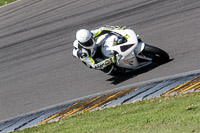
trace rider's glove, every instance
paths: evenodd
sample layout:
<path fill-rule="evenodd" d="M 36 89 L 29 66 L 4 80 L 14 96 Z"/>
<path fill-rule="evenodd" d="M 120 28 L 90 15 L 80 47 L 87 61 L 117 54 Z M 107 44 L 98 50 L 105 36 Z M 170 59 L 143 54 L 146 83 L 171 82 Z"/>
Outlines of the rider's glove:
<path fill-rule="evenodd" d="M 115 61 L 115 63 L 119 64 L 117 63 L 119 63 L 119 59 L 120 61 L 123 56 L 118 53 L 117 51 L 113 51 L 113 53 L 114 57 L 113 57 Z"/>

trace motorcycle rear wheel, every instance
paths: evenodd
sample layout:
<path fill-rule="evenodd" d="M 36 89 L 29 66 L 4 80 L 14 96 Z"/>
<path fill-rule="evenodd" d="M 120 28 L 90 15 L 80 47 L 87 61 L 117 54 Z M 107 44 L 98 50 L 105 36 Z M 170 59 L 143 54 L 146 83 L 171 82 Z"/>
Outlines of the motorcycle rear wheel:
<path fill-rule="evenodd" d="M 143 51 L 142 50 L 142 54 L 150 58 L 152 58 L 152 61 L 155 62 L 161 63 L 165 63 L 169 61 L 169 57 L 168 53 L 161 49 L 150 45 L 146 44 Z"/>

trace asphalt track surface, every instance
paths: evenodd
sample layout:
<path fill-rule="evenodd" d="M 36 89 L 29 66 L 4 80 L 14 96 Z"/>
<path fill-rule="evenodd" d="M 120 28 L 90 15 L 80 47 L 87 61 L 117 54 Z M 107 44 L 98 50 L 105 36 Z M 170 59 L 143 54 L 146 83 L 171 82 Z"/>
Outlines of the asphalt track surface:
<path fill-rule="evenodd" d="M 22 0 L 13 4 L 0 8 L 0 120 L 7 119 L 25 113 L 73 99 L 116 88 L 126 85 L 161 77 L 199 69 L 200 63 L 200 0 L 78 0 Z M 75 38 L 76 31 L 81 28 L 95 29 L 107 25 L 126 25 L 134 29 L 136 33 L 140 35 L 144 42 L 161 48 L 168 52 L 170 56 L 173 60 L 165 64 L 145 69 L 122 76 L 113 76 L 104 74 L 103 72 L 90 69 L 83 65 L 79 60 L 72 57 L 72 44 Z"/>

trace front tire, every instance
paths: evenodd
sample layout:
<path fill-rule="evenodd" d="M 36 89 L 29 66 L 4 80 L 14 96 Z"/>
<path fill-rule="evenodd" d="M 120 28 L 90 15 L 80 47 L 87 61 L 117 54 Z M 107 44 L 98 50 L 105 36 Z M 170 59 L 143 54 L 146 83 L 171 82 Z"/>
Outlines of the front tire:
<path fill-rule="evenodd" d="M 159 48 L 146 44 L 145 43 L 144 51 L 143 49 L 142 54 L 150 58 L 152 58 L 153 63 L 154 62 L 165 63 L 169 61 L 169 55 L 163 50 Z"/>

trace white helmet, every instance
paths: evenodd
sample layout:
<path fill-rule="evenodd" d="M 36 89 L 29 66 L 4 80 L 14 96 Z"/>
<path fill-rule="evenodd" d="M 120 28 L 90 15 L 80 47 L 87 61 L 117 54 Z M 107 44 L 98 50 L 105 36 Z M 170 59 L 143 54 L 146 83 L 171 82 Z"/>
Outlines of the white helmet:
<path fill-rule="evenodd" d="M 96 51 L 96 47 L 95 42 L 94 40 L 91 32 L 85 29 L 81 29 L 77 31 L 76 35 L 76 39 L 82 47 L 86 49 L 91 50 L 91 55 L 93 56 Z"/>

